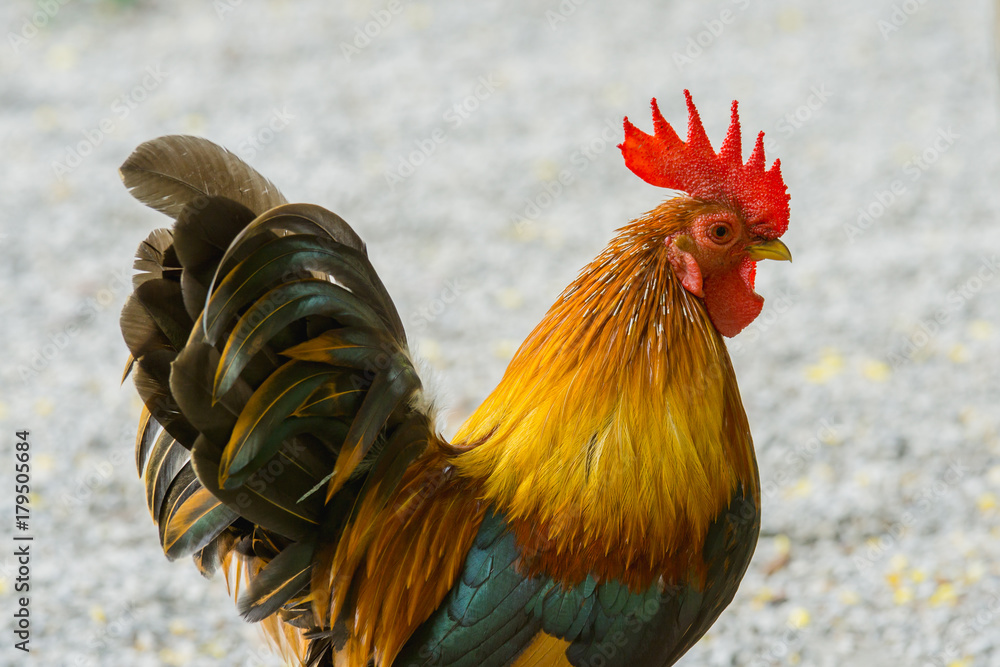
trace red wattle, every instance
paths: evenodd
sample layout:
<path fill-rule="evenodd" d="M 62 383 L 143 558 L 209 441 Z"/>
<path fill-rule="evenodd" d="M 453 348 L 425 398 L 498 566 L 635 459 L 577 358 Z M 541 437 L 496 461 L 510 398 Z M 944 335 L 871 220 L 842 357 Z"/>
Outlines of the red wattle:
<path fill-rule="evenodd" d="M 704 281 L 704 302 L 709 316 L 714 326 L 721 334 L 727 337 L 735 336 L 753 321 L 760 313 L 765 300 L 753 291 L 757 263 L 749 258 L 744 258 L 742 264 L 736 269 L 720 275 L 707 276 Z"/>

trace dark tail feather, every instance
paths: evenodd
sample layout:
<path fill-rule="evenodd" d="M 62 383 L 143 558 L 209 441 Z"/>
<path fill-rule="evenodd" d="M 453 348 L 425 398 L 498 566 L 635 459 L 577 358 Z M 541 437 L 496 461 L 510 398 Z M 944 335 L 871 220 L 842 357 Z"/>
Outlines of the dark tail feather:
<path fill-rule="evenodd" d="M 402 323 L 357 234 L 339 216 L 313 205 L 289 204 L 270 182 L 229 152 L 203 139 L 171 135 L 142 144 L 120 169 L 123 181 L 137 199 L 177 220 L 172 230 L 154 230 L 136 252 L 134 290 L 122 313 L 121 324 L 136 385 L 145 407 L 136 442 L 136 458 L 165 553 L 172 559 L 189 554 L 205 576 L 236 558 L 249 577 L 238 606 L 249 621 L 266 619 L 287 636 L 289 627 L 298 634 L 297 654 L 310 665 L 329 665 L 338 643 L 336 627 L 317 627 L 312 610 L 330 603 L 309 595 L 315 565 L 326 568 L 354 508 L 370 493 L 385 501 L 432 436 L 432 419 L 414 399 L 422 389 L 407 350 Z"/>
<path fill-rule="evenodd" d="M 231 152 L 207 140 L 193 136 L 173 135 L 162 137 L 143 143 L 130 156 L 119 170 L 123 182 L 134 197 L 143 203 L 177 220 L 185 206 L 193 203 L 197 208 L 210 196 L 221 196 L 243 205 L 257 215 L 271 208 L 287 202 L 275 186 Z"/>

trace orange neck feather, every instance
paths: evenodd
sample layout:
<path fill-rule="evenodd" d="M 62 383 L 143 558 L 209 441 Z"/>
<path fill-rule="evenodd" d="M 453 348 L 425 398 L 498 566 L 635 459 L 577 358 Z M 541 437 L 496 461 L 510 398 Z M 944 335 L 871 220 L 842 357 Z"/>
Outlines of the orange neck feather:
<path fill-rule="evenodd" d="M 684 227 L 701 203 L 679 197 L 628 225 L 564 292 L 517 352 L 499 385 L 457 433 L 454 444 L 471 448 L 453 457 L 459 475 L 479 480 L 482 498 L 505 511 L 523 543 L 533 552 L 525 558 L 526 567 L 572 583 L 591 573 L 644 586 L 658 577 L 698 579 L 701 566 L 695 560 L 710 522 L 725 509 L 739 485 L 756 498 L 758 482 L 750 435 L 729 357 L 700 300 L 686 291 L 675 277 L 665 251 L 665 237 Z"/>

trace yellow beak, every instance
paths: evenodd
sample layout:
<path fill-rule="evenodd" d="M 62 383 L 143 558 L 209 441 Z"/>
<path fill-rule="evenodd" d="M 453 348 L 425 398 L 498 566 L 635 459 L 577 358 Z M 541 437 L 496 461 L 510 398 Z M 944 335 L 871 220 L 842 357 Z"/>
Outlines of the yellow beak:
<path fill-rule="evenodd" d="M 746 250 L 749 257 L 754 260 L 760 260 L 767 259 L 792 261 L 792 256 L 790 251 L 786 245 L 778 239 L 777 239 L 749 245 Z"/>

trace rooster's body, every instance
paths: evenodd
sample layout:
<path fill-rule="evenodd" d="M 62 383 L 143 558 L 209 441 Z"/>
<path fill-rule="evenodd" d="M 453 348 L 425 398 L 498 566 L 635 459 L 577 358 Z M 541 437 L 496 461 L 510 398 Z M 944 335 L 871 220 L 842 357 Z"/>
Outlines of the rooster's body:
<path fill-rule="evenodd" d="M 142 145 L 122 167 L 123 178 L 137 199 L 177 219 L 172 230 L 155 230 L 138 250 L 135 292 L 123 311 L 122 326 L 144 407 L 136 457 L 165 552 L 172 558 L 192 554 L 203 573 L 235 571 L 240 607 L 247 620 L 264 620 L 271 636 L 306 665 L 629 665 L 670 665 L 697 641 L 731 600 L 753 553 L 759 527 L 759 483 L 750 432 L 722 335 L 734 335 L 759 313 L 761 298 L 752 292 L 754 260 L 789 257 L 778 238 L 787 224 L 787 198 L 776 167 L 764 172 L 761 142 L 748 164 L 741 164 L 737 114 L 719 156 L 714 155 L 688 97 L 692 128 L 684 144 L 654 108 L 655 137 L 626 124 L 625 161 L 644 180 L 688 192 L 624 227 L 603 253 L 583 270 L 519 349 L 500 383 L 449 444 L 437 434 L 395 308 L 369 261 L 363 243 L 342 219 L 316 206 L 286 203 L 275 187 L 231 154 L 202 139 L 169 136 Z"/>

